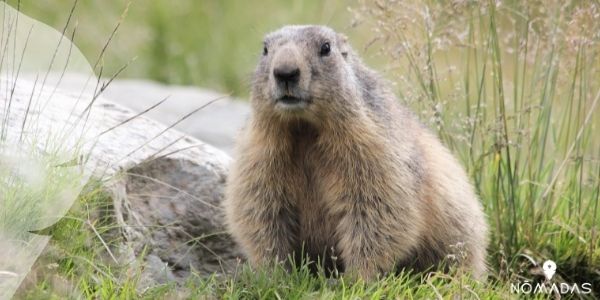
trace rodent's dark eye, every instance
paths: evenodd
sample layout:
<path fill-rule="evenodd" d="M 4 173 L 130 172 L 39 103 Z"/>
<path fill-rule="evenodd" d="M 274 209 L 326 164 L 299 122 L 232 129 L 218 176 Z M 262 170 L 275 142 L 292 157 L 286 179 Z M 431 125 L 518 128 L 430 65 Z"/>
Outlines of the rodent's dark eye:
<path fill-rule="evenodd" d="M 331 43 L 327 42 L 323 44 L 322 45 L 320 50 L 320 54 L 321 56 L 325 56 L 329 55 L 329 54 L 331 50 L 330 44 Z"/>
<path fill-rule="evenodd" d="M 263 48 L 263 56 L 266 56 L 268 53 L 268 49 L 266 45 L 264 45 Z"/>

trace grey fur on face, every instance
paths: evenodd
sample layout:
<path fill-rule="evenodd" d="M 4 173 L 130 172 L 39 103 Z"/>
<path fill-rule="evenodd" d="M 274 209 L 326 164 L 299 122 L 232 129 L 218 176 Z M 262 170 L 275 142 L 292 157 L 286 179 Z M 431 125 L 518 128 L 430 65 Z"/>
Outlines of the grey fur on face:
<path fill-rule="evenodd" d="M 256 69 L 253 93 L 266 100 L 272 108 L 282 114 L 305 115 L 321 111 L 315 110 L 325 101 L 330 101 L 337 96 L 335 91 L 346 90 L 352 87 L 344 85 L 354 80 L 335 80 L 341 77 L 353 77 L 352 70 L 347 61 L 348 51 L 346 38 L 327 27 L 321 26 L 286 26 L 278 30 L 268 34 L 264 40 L 263 54 Z M 313 110 L 306 110 L 309 105 L 316 105 Z"/>

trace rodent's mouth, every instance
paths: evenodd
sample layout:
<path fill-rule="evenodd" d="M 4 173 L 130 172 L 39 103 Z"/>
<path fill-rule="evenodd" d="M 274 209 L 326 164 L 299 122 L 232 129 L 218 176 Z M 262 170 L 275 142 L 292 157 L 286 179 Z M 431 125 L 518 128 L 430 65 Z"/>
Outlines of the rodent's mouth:
<path fill-rule="evenodd" d="M 302 99 L 297 97 L 286 95 L 277 100 L 277 102 L 280 102 L 286 104 L 291 105 L 299 103 L 303 101 Z"/>
<path fill-rule="evenodd" d="M 276 99 L 276 106 L 281 109 L 286 110 L 300 110 L 306 108 L 309 103 L 309 101 L 300 97 L 290 96 L 291 95 L 286 95 Z"/>

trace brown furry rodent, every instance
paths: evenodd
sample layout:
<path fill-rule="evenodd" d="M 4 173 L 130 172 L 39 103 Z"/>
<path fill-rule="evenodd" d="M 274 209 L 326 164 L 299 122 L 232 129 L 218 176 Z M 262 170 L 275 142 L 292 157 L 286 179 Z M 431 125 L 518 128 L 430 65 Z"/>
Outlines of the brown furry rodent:
<path fill-rule="evenodd" d="M 262 57 L 254 74 L 251 102 L 254 113 L 238 139 L 237 157 L 228 178 L 225 205 L 226 217 L 229 230 L 255 266 L 304 254 L 313 260 L 321 259 L 327 268 L 336 267 L 349 274 L 369 280 L 380 274 L 405 268 L 421 271 L 437 266 L 449 256 L 460 256 L 459 263 L 480 279 L 484 273 L 487 238 L 487 227 L 482 208 L 462 167 L 432 133 L 422 125 L 410 111 L 400 105 L 383 80 L 374 72 L 366 67 L 348 45 L 345 37 L 324 26 L 287 26 L 266 36 Z"/>

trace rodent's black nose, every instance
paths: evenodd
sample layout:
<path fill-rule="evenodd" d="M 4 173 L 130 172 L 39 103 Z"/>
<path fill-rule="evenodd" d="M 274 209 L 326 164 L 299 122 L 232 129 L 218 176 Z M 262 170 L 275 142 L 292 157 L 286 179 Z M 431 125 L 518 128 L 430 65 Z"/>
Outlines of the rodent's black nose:
<path fill-rule="evenodd" d="M 299 81 L 300 75 L 300 70 L 298 67 L 292 66 L 283 66 L 279 67 L 276 67 L 273 72 L 276 79 L 281 82 L 293 83 L 297 83 Z"/>

